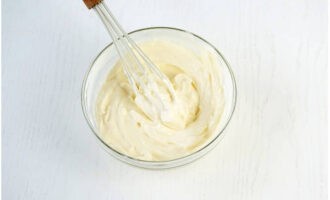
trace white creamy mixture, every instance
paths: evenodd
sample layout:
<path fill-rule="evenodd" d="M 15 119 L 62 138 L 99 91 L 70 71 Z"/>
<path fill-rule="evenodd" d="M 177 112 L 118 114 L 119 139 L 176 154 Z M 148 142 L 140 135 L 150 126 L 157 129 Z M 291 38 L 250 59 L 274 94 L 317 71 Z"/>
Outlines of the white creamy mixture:
<path fill-rule="evenodd" d="M 143 97 L 135 96 L 129 85 L 126 77 L 123 72 L 120 61 L 116 64 L 109 74 L 99 94 L 96 107 L 96 115 L 100 132 L 100 136 L 104 142 L 116 150 L 121 153 L 140 160 L 157 161 L 164 161 L 179 158 L 190 154 L 200 149 L 219 133 L 219 126 L 224 106 L 224 100 L 219 63 L 214 59 L 214 55 L 210 52 L 205 51 L 202 55 L 197 55 L 192 51 L 176 44 L 166 41 L 156 40 L 139 45 L 146 54 L 161 70 L 169 78 L 173 85 L 177 97 L 173 103 L 169 97 L 164 94 L 166 109 L 160 113 L 156 113 L 152 106 L 145 101 Z"/>

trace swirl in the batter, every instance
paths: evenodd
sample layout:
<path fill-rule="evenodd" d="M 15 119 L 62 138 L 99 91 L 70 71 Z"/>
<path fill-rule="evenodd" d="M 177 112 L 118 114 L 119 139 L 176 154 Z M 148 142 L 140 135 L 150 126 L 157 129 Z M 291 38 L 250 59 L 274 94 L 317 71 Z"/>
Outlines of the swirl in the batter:
<path fill-rule="evenodd" d="M 221 74 L 219 64 L 215 59 L 211 52 L 205 51 L 199 55 L 190 50 L 176 44 L 165 41 L 157 40 L 143 43 L 140 47 L 171 81 L 176 93 L 176 97 L 175 102 L 170 103 L 166 112 L 162 112 L 159 118 L 154 118 L 149 104 L 141 98 L 133 93 L 123 72 L 120 61 L 118 62 L 110 72 L 99 93 L 96 108 L 96 114 L 101 137 L 103 141 L 116 150 L 126 155 L 140 160 L 157 161 L 164 161 L 179 158 L 190 154 L 200 149 L 218 134 L 220 121 L 224 106 L 223 90 L 221 80 Z"/>

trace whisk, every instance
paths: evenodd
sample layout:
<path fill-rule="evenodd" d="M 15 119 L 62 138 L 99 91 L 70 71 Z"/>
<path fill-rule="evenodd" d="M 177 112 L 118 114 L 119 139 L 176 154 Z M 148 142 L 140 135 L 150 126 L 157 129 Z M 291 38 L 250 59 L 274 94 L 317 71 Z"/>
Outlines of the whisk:
<path fill-rule="evenodd" d="M 111 37 L 122 62 L 123 70 L 128 80 L 129 84 L 135 95 L 143 95 L 152 103 L 158 104 L 162 102 L 162 98 L 159 94 L 159 88 L 154 86 L 160 83 L 162 88 L 165 88 L 170 96 L 171 99 L 174 100 L 175 94 L 173 87 L 167 76 L 163 74 L 155 64 L 149 59 L 132 39 L 128 35 L 123 29 L 112 14 L 106 5 L 102 0 L 84 0 L 84 2 L 89 9 L 93 8 L 97 13 L 100 18 L 104 24 Z"/>

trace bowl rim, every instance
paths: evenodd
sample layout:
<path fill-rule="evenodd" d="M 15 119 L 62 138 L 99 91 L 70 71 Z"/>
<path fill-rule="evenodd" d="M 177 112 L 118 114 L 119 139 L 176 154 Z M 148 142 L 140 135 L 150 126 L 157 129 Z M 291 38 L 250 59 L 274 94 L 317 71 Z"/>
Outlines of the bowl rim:
<path fill-rule="evenodd" d="M 130 35 L 139 32 L 157 29 L 163 29 L 167 30 L 183 32 L 184 33 L 189 34 L 201 40 L 214 49 L 215 51 L 221 58 L 224 62 L 230 74 L 233 87 L 232 88 L 233 93 L 232 104 L 229 116 L 223 127 L 215 137 L 204 146 L 200 149 L 190 154 L 177 158 L 169 160 L 159 161 L 152 161 L 137 159 L 124 154 L 116 150 L 109 145 L 103 141 L 94 129 L 91 122 L 90 122 L 86 108 L 85 93 L 87 80 L 92 69 L 95 63 L 98 59 L 109 47 L 113 45 L 113 42 L 104 47 L 95 58 L 89 67 L 85 75 L 82 83 L 81 94 L 81 104 L 84 116 L 86 120 L 89 127 L 98 140 L 108 149 L 112 151 L 115 155 L 111 154 L 116 158 L 127 163 L 132 165 L 141 167 L 140 163 L 141 164 L 151 165 L 149 166 L 141 166 L 144 167 L 150 167 L 158 165 L 158 166 L 163 165 L 167 165 L 176 162 L 184 161 L 186 159 L 193 157 L 193 156 L 202 152 L 215 142 L 225 130 L 231 120 L 234 113 L 236 107 L 237 97 L 237 89 L 235 77 L 232 69 L 229 63 L 217 48 L 209 42 L 200 36 L 193 33 L 189 31 L 182 29 L 173 27 L 160 26 L 150 27 L 138 29 L 130 32 L 127 34 Z M 202 154 L 202 155 L 185 163 L 175 165 L 172 167 L 183 165 L 192 162 L 192 161 L 201 157 L 206 154 Z M 124 159 L 129 159 L 135 163 L 132 163 Z"/>

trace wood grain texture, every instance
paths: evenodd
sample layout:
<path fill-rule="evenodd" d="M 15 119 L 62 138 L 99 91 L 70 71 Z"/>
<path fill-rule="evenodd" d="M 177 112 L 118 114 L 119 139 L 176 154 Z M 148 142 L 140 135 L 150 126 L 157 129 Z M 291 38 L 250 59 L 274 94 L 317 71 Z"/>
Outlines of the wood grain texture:
<path fill-rule="evenodd" d="M 46 199 L 55 200 L 61 199 L 98 200 L 113 199 L 117 200 L 138 199 L 174 199 L 279 200 L 325 200 L 327 196 L 327 161 L 326 157 L 327 103 L 327 2 L 323 0 L 230 0 L 206 0 L 202 2 L 197 0 L 119 0 L 107 1 L 109 7 L 128 31 L 149 26 L 173 26 L 189 30 L 202 36 L 219 48 L 232 65 L 237 80 L 238 90 L 237 109 L 223 139 L 214 150 L 198 161 L 183 167 L 161 171 L 149 171 L 126 165 L 109 156 L 98 145 L 83 117 L 80 102 L 81 83 L 88 66 L 96 55 L 110 40 L 95 13 L 88 11 L 82 1 L 37 1 L 33 3 L 25 0 L 3 0 L 2 5 L 2 109 L 2 191 L 3 199 L 18 200 Z"/>

